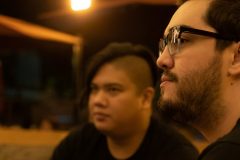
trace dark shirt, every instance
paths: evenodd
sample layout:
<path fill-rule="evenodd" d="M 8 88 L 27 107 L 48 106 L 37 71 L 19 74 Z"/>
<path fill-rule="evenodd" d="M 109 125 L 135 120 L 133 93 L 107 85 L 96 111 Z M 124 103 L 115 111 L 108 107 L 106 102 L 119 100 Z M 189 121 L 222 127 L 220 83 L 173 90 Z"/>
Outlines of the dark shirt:
<path fill-rule="evenodd" d="M 198 152 L 184 137 L 168 127 L 160 123 L 156 120 L 152 119 L 150 126 L 144 139 L 137 151 L 130 157 L 126 160 L 196 160 L 198 156 Z M 97 130 L 96 129 L 93 124 L 87 124 L 80 129 L 73 132 L 63 140 L 60 144 L 55 150 L 52 156 L 51 160 L 116 160 L 109 151 L 106 141 L 106 137 Z"/>
<path fill-rule="evenodd" d="M 240 120 L 238 120 L 237 124 L 231 132 L 218 140 L 217 141 L 206 148 L 199 157 L 199 160 L 240 160 Z"/>

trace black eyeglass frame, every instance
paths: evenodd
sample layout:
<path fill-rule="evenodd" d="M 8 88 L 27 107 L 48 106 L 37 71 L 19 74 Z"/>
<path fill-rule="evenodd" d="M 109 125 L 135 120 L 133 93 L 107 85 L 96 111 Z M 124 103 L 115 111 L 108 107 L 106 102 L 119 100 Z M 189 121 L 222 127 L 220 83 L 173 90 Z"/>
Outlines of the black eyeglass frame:
<path fill-rule="evenodd" d="M 210 37 L 217 39 L 231 41 L 237 41 L 236 38 L 232 37 L 230 37 L 224 36 L 218 33 L 214 32 L 207 31 L 193 28 L 185 26 L 177 26 L 175 27 L 179 27 L 180 33 L 179 37 L 181 37 L 181 33 L 186 32 L 186 33 L 190 33 L 192 34 L 205 36 Z"/>
<path fill-rule="evenodd" d="M 217 39 L 229 41 L 233 41 L 238 42 L 237 38 L 224 36 L 218 33 L 202 30 L 193 28 L 186 26 L 178 25 L 180 26 L 175 26 L 170 29 L 168 35 L 161 39 L 160 40 L 160 45 L 159 50 L 160 48 L 160 55 L 163 52 L 164 48 L 168 45 L 169 41 L 173 41 L 171 42 L 180 45 L 181 41 L 181 34 L 184 33 L 188 33 L 198 35 L 210 37 Z M 171 56 L 173 54 L 172 52 Z"/>

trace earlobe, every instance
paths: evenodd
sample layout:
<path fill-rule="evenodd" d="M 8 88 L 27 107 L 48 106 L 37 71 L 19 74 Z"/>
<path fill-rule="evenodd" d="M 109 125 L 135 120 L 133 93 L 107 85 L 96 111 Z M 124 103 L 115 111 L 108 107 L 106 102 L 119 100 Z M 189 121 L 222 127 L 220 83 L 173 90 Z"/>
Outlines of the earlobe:
<path fill-rule="evenodd" d="M 144 95 L 143 99 L 143 103 L 147 104 L 151 104 L 154 96 L 154 89 L 151 87 L 149 87 L 145 89 L 144 93 L 143 97 Z"/>
<path fill-rule="evenodd" d="M 229 74 L 235 76 L 240 76 L 240 42 L 239 42 L 235 45 L 234 46 L 234 55 L 232 61 L 231 67 L 229 69 Z"/>

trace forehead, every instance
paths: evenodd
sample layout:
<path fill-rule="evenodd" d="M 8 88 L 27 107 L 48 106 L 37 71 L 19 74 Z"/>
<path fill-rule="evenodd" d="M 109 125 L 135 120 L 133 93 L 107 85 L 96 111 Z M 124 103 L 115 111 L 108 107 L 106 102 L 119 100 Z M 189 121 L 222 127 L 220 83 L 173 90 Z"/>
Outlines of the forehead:
<path fill-rule="evenodd" d="M 177 11 L 174 14 L 167 27 L 165 31 L 165 34 L 167 34 L 170 28 L 175 27 L 173 26 L 184 25 L 189 26 L 193 28 L 201 29 L 203 30 L 214 31 L 214 29 L 207 24 L 204 19 L 209 5 L 211 1 L 212 0 L 189 0 L 179 7 Z"/>
<path fill-rule="evenodd" d="M 108 63 L 101 66 L 101 67 L 96 73 L 92 80 L 93 83 L 97 83 L 114 82 L 119 83 L 124 81 L 125 82 L 130 82 L 130 80 L 128 76 L 126 71 L 122 68 L 118 68 L 114 65 L 110 63 Z"/>

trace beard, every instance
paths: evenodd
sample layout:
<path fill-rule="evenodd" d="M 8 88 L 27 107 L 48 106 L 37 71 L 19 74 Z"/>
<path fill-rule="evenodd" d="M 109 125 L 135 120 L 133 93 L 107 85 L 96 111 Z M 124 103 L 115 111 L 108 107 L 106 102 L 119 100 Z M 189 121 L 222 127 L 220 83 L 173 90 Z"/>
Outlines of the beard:
<path fill-rule="evenodd" d="M 166 72 L 164 73 L 168 76 L 178 84 L 176 96 L 177 96 L 176 100 L 164 100 L 160 94 L 159 107 L 161 113 L 165 118 L 182 123 L 197 126 L 200 128 L 214 129 L 223 115 L 224 111 L 224 107 L 220 98 L 221 73 L 222 62 L 220 57 L 218 54 L 212 61 L 206 69 L 192 72 L 187 75 L 179 80 L 175 74 Z"/>

